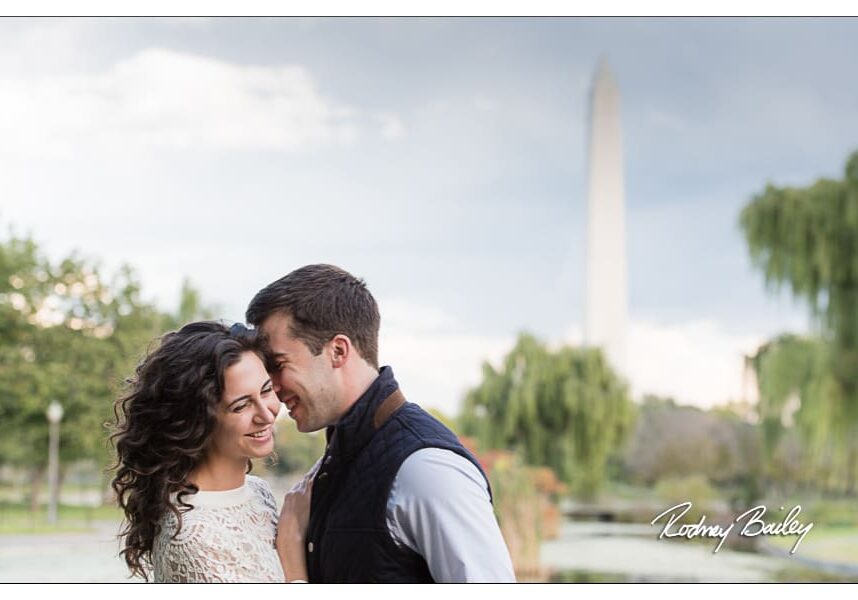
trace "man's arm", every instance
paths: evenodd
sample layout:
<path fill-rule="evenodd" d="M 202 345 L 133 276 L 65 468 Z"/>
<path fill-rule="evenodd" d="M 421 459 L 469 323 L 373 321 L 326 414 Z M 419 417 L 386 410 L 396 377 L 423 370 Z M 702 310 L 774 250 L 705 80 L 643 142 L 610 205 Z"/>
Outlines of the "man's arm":
<path fill-rule="evenodd" d="M 404 461 L 396 476 L 387 504 L 387 522 L 389 531 L 395 540 L 420 554 L 426 561 L 433 579 L 439 582 L 514 582 L 515 578 L 511 560 L 493 511 L 485 479 L 477 468 L 468 460 L 451 451 L 433 448 L 416 451 Z"/>

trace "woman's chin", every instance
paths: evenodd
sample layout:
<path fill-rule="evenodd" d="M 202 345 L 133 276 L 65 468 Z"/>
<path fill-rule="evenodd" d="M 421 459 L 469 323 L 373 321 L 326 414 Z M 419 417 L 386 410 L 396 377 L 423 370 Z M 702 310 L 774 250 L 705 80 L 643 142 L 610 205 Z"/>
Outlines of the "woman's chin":
<path fill-rule="evenodd" d="M 255 448 L 248 454 L 250 454 L 249 458 L 256 459 L 261 459 L 271 455 L 274 449 L 273 443 L 268 446 L 270 447 L 260 448 Z"/>
<path fill-rule="evenodd" d="M 250 447 L 245 447 L 244 452 L 246 458 L 253 459 L 261 459 L 270 455 L 274 450 L 274 444 L 272 440 L 264 444 L 254 444 Z"/>

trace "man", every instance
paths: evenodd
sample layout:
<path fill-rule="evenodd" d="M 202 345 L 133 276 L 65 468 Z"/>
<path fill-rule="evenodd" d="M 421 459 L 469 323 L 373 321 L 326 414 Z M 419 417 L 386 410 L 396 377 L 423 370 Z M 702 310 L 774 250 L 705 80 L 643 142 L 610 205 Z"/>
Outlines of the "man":
<path fill-rule="evenodd" d="M 277 394 L 302 433 L 326 429 L 328 445 L 313 480 L 306 543 L 307 570 L 311 582 L 515 582 L 511 561 L 492 509 L 489 483 L 478 462 L 449 429 L 415 404 L 406 401 L 389 367 L 378 368 L 378 337 L 380 317 L 377 305 L 363 281 L 332 265 L 308 265 L 292 272 L 261 290 L 250 303 L 245 317 L 265 335 L 273 353 L 272 380 Z"/>

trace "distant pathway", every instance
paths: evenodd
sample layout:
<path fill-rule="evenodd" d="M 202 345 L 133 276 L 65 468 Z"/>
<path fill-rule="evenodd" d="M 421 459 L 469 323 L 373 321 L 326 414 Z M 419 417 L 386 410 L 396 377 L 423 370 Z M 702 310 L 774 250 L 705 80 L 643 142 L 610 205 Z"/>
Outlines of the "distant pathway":
<path fill-rule="evenodd" d="M 119 546 L 116 537 L 119 525 L 113 522 L 95 524 L 92 532 L 77 533 L 15 535 L 0 535 L 0 583 L 57 582 L 132 582 L 128 577 L 128 569 L 118 556 Z"/>
<path fill-rule="evenodd" d="M 542 566 L 558 571 L 583 571 L 597 573 L 611 573 L 625 576 L 631 581 L 745 582 L 771 581 L 774 572 L 795 565 L 786 558 L 736 552 L 724 549 L 715 554 L 706 546 L 656 539 L 658 533 L 648 525 L 600 523 L 582 523 L 564 522 L 558 539 L 543 543 L 541 550 Z"/>

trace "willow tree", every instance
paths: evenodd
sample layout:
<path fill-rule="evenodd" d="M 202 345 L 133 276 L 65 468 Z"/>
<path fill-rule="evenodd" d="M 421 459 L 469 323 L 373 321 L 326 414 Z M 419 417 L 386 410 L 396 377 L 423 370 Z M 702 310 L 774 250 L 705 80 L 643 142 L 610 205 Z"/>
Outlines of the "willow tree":
<path fill-rule="evenodd" d="M 765 343 L 749 361 L 758 378 L 759 398 L 757 409 L 760 421 L 764 454 L 768 462 L 767 483 L 785 486 L 796 483 L 812 486 L 816 489 L 837 490 L 848 486 L 849 453 L 843 451 L 843 440 L 831 434 L 838 415 L 833 412 L 842 405 L 841 390 L 831 369 L 831 345 L 822 339 L 785 334 Z M 802 443 L 798 460 L 790 459 L 790 433 L 796 434 Z"/>
<path fill-rule="evenodd" d="M 741 211 L 740 224 L 747 241 L 753 264 L 763 272 L 768 289 L 777 290 L 786 287 L 797 297 L 806 301 L 819 325 L 826 351 L 822 353 L 828 378 L 820 375 L 815 376 L 817 392 L 814 396 L 806 392 L 801 400 L 807 418 L 816 422 L 815 435 L 831 438 L 845 457 L 845 474 L 848 491 L 854 491 L 856 470 L 858 466 L 858 151 L 847 160 L 844 180 L 821 179 L 805 188 L 768 186 Z"/>
<path fill-rule="evenodd" d="M 549 466 L 581 496 L 593 496 L 606 478 L 607 459 L 622 442 L 630 428 L 633 409 L 625 383 L 612 371 L 599 349 L 565 347 L 553 352 L 529 334 L 522 334 L 498 371 L 486 362 L 483 366 L 483 382 L 467 394 L 460 420 L 463 433 L 475 437 L 481 447 L 518 451 L 528 464 Z"/>

